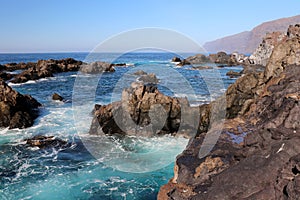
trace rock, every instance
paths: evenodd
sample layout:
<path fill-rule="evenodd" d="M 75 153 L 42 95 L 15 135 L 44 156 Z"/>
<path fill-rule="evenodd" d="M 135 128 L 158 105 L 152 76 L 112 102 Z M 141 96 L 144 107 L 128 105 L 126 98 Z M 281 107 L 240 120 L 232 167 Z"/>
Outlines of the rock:
<path fill-rule="evenodd" d="M 197 107 L 190 107 L 186 98 L 174 98 L 164 95 L 158 90 L 156 85 L 139 83 L 135 83 L 129 88 L 124 90 L 122 94 L 122 101 L 113 103 L 106 105 L 96 105 L 95 107 L 94 118 L 90 130 L 90 134 L 96 134 L 127 135 L 152 136 L 166 134 L 182 134 L 187 135 L 191 132 L 196 135 L 198 124 L 193 124 L 199 115 L 201 115 L 200 125 L 198 132 L 207 130 L 208 124 L 206 124 L 210 107 L 204 106 L 200 109 Z M 184 116 L 185 122 L 181 121 L 181 114 L 185 114 L 188 116 Z M 180 127 L 184 129 L 184 133 L 178 131 Z"/>
<path fill-rule="evenodd" d="M 252 64 L 245 64 L 247 65 L 243 65 L 243 70 L 239 73 L 241 74 L 256 73 L 264 72 L 265 68 L 266 67 L 262 65 Z"/>
<path fill-rule="evenodd" d="M 236 52 L 232 54 L 227 54 L 224 52 L 219 52 L 216 54 L 211 54 L 207 56 L 203 54 L 197 54 L 193 56 L 191 56 L 183 60 L 178 64 L 179 66 L 188 65 L 203 64 L 208 63 L 212 63 L 226 65 L 231 66 L 238 65 L 242 63 L 246 63 L 248 61 L 248 57 L 245 56 L 241 54 L 236 53 Z"/>
<path fill-rule="evenodd" d="M 92 63 L 86 64 L 81 67 L 80 71 L 84 73 L 88 73 L 90 74 L 97 73 L 110 72 L 114 72 L 115 70 L 112 64 L 105 62 L 94 62 Z"/>
<path fill-rule="evenodd" d="M 52 100 L 61 101 L 65 100 L 64 99 L 63 97 L 56 93 L 55 92 L 52 96 Z"/>
<path fill-rule="evenodd" d="M 122 67 L 127 66 L 126 63 L 114 63 L 112 64 L 111 65 L 111 66 L 116 67 Z"/>
<path fill-rule="evenodd" d="M 156 84 L 160 81 L 159 80 L 154 73 L 149 73 L 151 74 L 142 75 L 138 80 L 143 82 L 146 83 L 151 83 Z"/>
<path fill-rule="evenodd" d="M 255 50 L 250 57 L 250 59 L 252 62 L 254 64 L 266 66 L 268 61 L 275 46 L 281 41 L 285 39 L 285 34 L 284 34 L 280 32 L 274 32 L 272 33 L 267 33 L 265 37 L 263 38 L 262 42 L 259 46 L 259 47 L 255 49 Z"/>
<path fill-rule="evenodd" d="M 264 72 L 252 71 L 243 75 L 234 84 L 230 86 L 226 92 L 227 105 L 226 118 L 222 127 L 212 126 L 209 131 L 203 132 L 190 140 L 189 144 L 184 151 L 177 157 L 174 169 L 174 176 L 167 185 L 163 186 L 158 195 L 159 199 L 208 199 L 297 199 L 300 194 L 299 176 L 300 172 L 300 139 L 299 135 L 300 129 L 300 107 L 299 102 L 300 96 L 299 87 L 300 66 L 295 55 L 300 51 L 299 38 L 296 34 L 290 34 L 295 36 L 279 43 L 274 49 Z M 212 134 L 217 130 L 222 130 L 220 137 L 209 154 L 204 157 L 199 157 L 199 151 L 206 136 Z M 233 137 L 241 137 L 241 141 L 237 142 Z M 213 102 L 210 104 L 218 104 L 218 102 Z"/>
<path fill-rule="evenodd" d="M 8 73 L 2 72 L 0 72 L 0 79 L 5 80 L 3 81 L 11 80 L 9 79 L 13 78 L 14 75 Z"/>
<path fill-rule="evenodd" d="M 139 70 L 135 72 L 134 75 L 139 75 L 137 76 L 143 75 L 147 75 L 147 73 L 146 72 L 142 70 Z"/>
<path fill-rule="evenodd" d="M 21 94 L 15 91 L 4 82 L 0 80 L 0 127 L 19 128 L 25 128 L 29 127 L 33 125 L 34 119 L 36 119 L 38 115 L 38 107 L 42 105 L 30 96 Z"/>
<path fill-rule="evenodd" d="M 213 69 L 213 67 L 209 66 L 194 66 L 190 69 L 193 70 L 202 70 L 209 69 Z"/>
<path fill-rule="evenodd" d="M 236 72 L 231 70 L 229 71 L 225 74 L 231 78 L 235 78 L 241 76 L 241 73 L 240 72 Z"/>
<path fill-rule="evenodd" d="M 72 71 L 78 71 L 83 62 L 75 60 L 71 58 L 66 58 L 68 59 L 56 60 L 51 59 L 49 60 L 40 60 L 36 63 L 24 63 L 14 64 L 9 67 L 11 69 L 27 69 L 22 72 L 14 77 L 14 79 L 10 82 L 17 83 L 22 83 L 26 82 L 30 80 L 37 80 L 42 78 L 51 77 L 52 77 L 54 73 L 58 73 Z"/>
<path fill-rule="evenodd" d="M 290 25 L 287 31 L 287 37 L 289 38 L 300 37 L 300 24 L 296 24 L 294 25 Z"/>
<path fill-rule="evenodd" d="M 6 69 L 6 67 L 5 66 L 0 64 L 0 72 Z"/>
<path fill-rule="evenodd" d="M 180 58 L 178 57 L 174 57 L 174 59 L 173 57 L 171 61 L 174 62 L 182 62 Z"/>
<path fill-rule="evenodd" d="M 219 52 L 216 54 L 210 54 L 209 56 L 209 60 L 213 63 L 222 64 L 226 64 L 231 66 L 232 65 L 236 65 L 237 62 L 235 57 L 227 54 L 224 52 Z"/>
<path fill-rule="evenodd" d="M 49 70 L 48 69 L 42 70 L 38 70 L 35 68 L 31 68 L 29 69 L 24 71 L 20 74 L 16 75 L 11 82 L 14 83 L 24 83 L 30 80 L 37 80 L 43 78 L 49 77 L 53 77 L 53 73 Z"/>
<path fill-rule="evenodd" d="M 193 56 L 191 56 L 185 59 L 180 63 L 178 64 L 180 65 L 184 65 L 197 64 L 201 64 L 210 62 L 210 59 L 206 56 L 202 54 L 197 54 Z"/>
<path fill-rule="evenodd" d="M 31 147 L 39 147 L 40 149 L 51 148 L 60 148 L 65 147 L 67 146 L 67 142 L 58 138 L 57 138 L 53 136 L 48 136 L 38 135 L 31 138 L 23 140 L 26 141 L 26 145 L 30 146 Z"/>

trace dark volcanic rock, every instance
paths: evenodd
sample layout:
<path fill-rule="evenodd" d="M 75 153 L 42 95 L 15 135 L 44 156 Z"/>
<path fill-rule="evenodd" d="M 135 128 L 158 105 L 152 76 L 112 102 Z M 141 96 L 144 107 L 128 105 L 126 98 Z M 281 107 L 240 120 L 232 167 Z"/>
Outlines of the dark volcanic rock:
<path fill-rule="evenodd" d="M 300 172 L 300 121 L 300 107 L 299 103 L 300 97 L 300 84 L 299 80 L 300 70 L 299 59 L 296 55 L 300 53 L 300 37 L 296 36 L 280 43 L 274 48 L 272 55 L 264 72 L 253 72 L 247 73 L 238 79 L 236 83 L 230 86 L 226 92 L 227 106 L 227 111 L 225 120 L 221 130 L 222 132 L 217 142 L 210 153 L 204 157 L 199 157 L 199 151 L 205 138 L 221 128 L 214 126 L 207 132 L 200 134 L 191 139 L 185 151 L 177 157 L 174 169 L 174 176 L 169 183 L 161 188 L 158 199 L 196 199 L 218 200 L 231 199 L 298 199 L 300 194 L 299 176 Z M 237 142 L 234 137 L 242 137 L 241 141 Z"/>
<path fill-rule="evenodd" d="M 30 96 L 26 95 L 22 95 L 15 91 L 4 82 L 0 80 L 0 127 L 19 128 L 25 128 L 33 125 L 33 121 L 38 115 L 38 107 L 42 105 Z"/>
<path fill-rule="evenodd" d="M 52 100 L 61 101 L 65 100 L 64 99 L 63 97 L 56 93 L 55 92 L 52 96 Z"/>
<path fill-rule="evenodd" d="M 14 75 L 8 73 L 2 72 L 0 72 L 0 79 L 5 80 L 3 81 L 11 80 L 9 79 L 13 78 Z"/>
<path fill-rule="evenodd" d="M 174 57 L 173 59 L 172 57 L 172 62 L 181 62 L 181 59 L 178 57 Z"/>
<path fill-rule="evenodd" d="M 83 62 L 79 61 L 78 61 L 71 58 L 66 58 L 68 59 L 56 60 L 51 59 L 49 60 L 40 60 L 36 63 L 21 63 L 14 65 L 12 65 L 16 67 L 9 67 L 14 69 L 19 69 L 21 68 L 15 66 L 25 66 L 20 69 L 26 69 L 21 73 L 15 76 L 13 80 L 10 82 L 17 83 L 22 83 L 26 82 L 30 80 L 37 80 L 42 78 L 51 77 L 52 77 L 54 73 L 66 72 L 71 71 L 78 71 Z"/>
<path fill-rule="evenodd" d="M 42 149 L 47 148 L 60 148 L 65 147 L 67 146 L 67 142 L 58 138 L 57 138 L 53 136 L 48 136 L 38 135 L 28 139 L 25 139 L 27 145 L 29 145 L 31 147 L 38 147 Z"/>

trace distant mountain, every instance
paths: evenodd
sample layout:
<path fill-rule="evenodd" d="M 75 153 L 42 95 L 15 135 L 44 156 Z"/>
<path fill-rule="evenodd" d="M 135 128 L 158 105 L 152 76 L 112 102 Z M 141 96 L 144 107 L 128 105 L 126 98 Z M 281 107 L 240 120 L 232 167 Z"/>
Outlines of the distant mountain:
<path fill-rule="evenodd" d="M 241 53 L 252 53 L 261 42 L 266 33 L 271 32 L 277 31 L 284 32 L 286 31 L 289 25 L 293 25 L 299 23 L 300 23 L 300 15 L 291 17 L 278 19 L 260 24 L 262 25 L 257 26 L 250 31 L 243 32 L 212 41 L 204 44 L 204 48 L 209 52 L 215 52 L 224 51 L 228 53 L 233 53 L 231 52 L 237 51 Z"/>

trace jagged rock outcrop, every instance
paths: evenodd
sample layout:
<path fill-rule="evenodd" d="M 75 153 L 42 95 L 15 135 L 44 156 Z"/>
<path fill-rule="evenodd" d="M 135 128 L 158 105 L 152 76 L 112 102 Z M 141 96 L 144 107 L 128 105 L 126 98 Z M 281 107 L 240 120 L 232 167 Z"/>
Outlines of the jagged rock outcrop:
<path fill-rule="evenodd" d="M 266 66 L 269 59 L 274 48 L 278 43 L 284 39 L 285 39 L 285 34 L 280 32 L 274 32 L 272 33 L 267 33 L 265 37 L 263 38 L 262 43 L 258 46 L 250 57 L 250 59 L 254 65 L 255 64 Z"/>
<path fill-rule="evenodd" d="M 245 63 L 248 64 L 248 57 L 244 55 L 240 54 L 236 52 L 232 53 L 233 54 L 228 54 L 224 52 L 219 52 L 215 54 L 210 54 L 207 56 L 203 54 L 197 54 L 189 57 L 180 61 L 181 62 L 177 64 L 180 66 L 189 65 L 202 64 L 211 63 L 225 65 L 231 66 L 243 64 Z"/>
<path fill-rule="evenodd" d="M 192 139 L 184 152 L 177 157 L 174 172 L 174 176 L 169 183 L 162 187 L 158 196 L 158 200 L 169 199 L 198 199 L 213 200 L 225 199 L 297 199 L 300 195 L 299 175 L 300 171 L 300 134 L 300 107 L 299 103 L 300 97 L 300 67 L 297 55 L 300 50 L 300 37 L 296 35 L 280 43 L 275 47 L 264 72 L 251 72 L 239 78 L 236 83 L 230 86 L 226 93 L 227 105 L 226 116 L 221 135 L 218 141 L 210 153 L 204 157 L 199 157 L 199 151 L 205 137 L 214 132 L 214 126 L 209 132 L 200 134 Z"/>
<path fill-rule="evenodd" d="M 30 80 L 37 80 L 42 78 L 51 77 L 52 77 L 54 73 L 57 73 L 71 71 L 78 71 L 83 62 L 75 60 L 71 58 L 66 58 L 68 59 L 56 60 L 51 59 L 49 60 L 40 60 L 36 63 L 31 63 L 31 62 L 26 64 L 24 63 L 17 64 L 11 65 L 14 67 L 7 67 L 10 69 L 26 69 L 21 73 L 15 76 L 13 80 L 10 82 L 17 83 L 22 83 L 26 82 Z"/>
<path fill-rule="evenodd" d="M 178 98 L 167 96 L 161 93 L 154 84 L 133 83 L 131 87 L 123 91 L 121 101 L 112 103 L 107 105 L 96 105 L 94 111 L 94 118 L 90 130 L 90 134 L 102 134 L 102 133 L 114 135 L 132 135 L 149 136 L 167 134 L 180 134 L 190 138 L 190 134 L 194 135 L 197 133 L 207 131 L 209 124 L 208 122 L 210 117 L 210 106 L 206 105 L 203 105 L 199 107 L 190 107 L 186 98 Z M 195 124 L 195 119 L 199 118 L 199 124 Z"/>
<path fill-rule="evenodd" d="M 109 72 L 113 72 L 115 71 L 114 66 L 113 64 L 105 62 L 103 62 L 97 61 L 99 62 L 94 62 L 87 64 L 82 65 L 80 69 L 81 72 L 85 73 L 89 73 L 91 74 L 96 73 Z"/>
<path fill-rule="evenodd" d="M 0 78 L 0 127 L 19 128 L 24 128 L 29 127 L 33 125 L 34 119 L 36 119 L 38 115 L 38 108 L 41 104 L 29 95 L 23 95 L 14 90 L 9 86 L 2 80 Z"/>

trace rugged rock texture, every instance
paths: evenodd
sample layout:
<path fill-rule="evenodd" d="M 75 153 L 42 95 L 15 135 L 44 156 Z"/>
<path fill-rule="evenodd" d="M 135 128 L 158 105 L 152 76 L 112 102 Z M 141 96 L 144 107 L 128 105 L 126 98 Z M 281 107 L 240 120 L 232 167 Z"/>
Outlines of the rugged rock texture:
<path fill-rule="evenodd" d="M 110 72 L 114 72 L 115 70 L 113 66 L 114 66 L 113 64 L 105 62 L 101 62 L 100 61 L 91 63 L 87 64 L 84 64 L 80 69 L 80 71 L 84 73 L 88 73 L 92 74 L 95 73 Z"/>
<path fill-rule="evenodd" d="M 0 78 L 0 127 L 19 128 L 25 128 L 33 125 L 34 120 L 38 115 L 38 107 L 42 105 L 30 96 L 21 94 L 15 91 L 10 87 L 2 80 Z"/>
<path fill-rule="evenodd" d="M 275 32 L 271 33 L 267 33 L 262 42 L 259 46 L 260 47 L 256 48 L 252 55 L 250 56 L 250 60 L 255 64 L 266 66 L 269 59 L 274 48 L 278 43 L 284 39 L 285 39 L 285 34 L 280 32 Z"/>
<path fill-rule="evenodd" d="M 29 63 L 25 64 L 23 63 L 17 64 L 7 68 L 15 70 L 18 69 L 26 69 L 26 70 L 19 74 L 15 76 L 13 80 L 10 82 L 17 83 L 22 83 L 26 82 L 30 80 L 36 80 L 47 77 L 52 77 L 54 73 L 57 73 L 71 71 L 75 71 L 79 70 L 80 66 L 82 65 L 82 61 L 77 61 L 71 58 L 67 58 L 69 59 L 57 60 L 52 60 L 54 59 L 46 60 L 40 60 L 36 63 Z"/>
<path fill-rule="evenodd" d="M 279 19 L 277 20 L 266 22 L 254 28 L 250 31 L 247 31 L 233 35 L 222 38 L 214 41 L 208 42 L 204 44 L 204 48 L 209 52 L 213 52 L 224 51 L 228 53 L 236 51 L 247 54 L 253 53 L 262 40 L 266 33 L 271 33 L 275 31 L 284 32 L 286 31 L 290 24 L 295 24 L 300 23 L 300 15 L 291 17 Z"/>
<path fill-rule="evenodd" d="M 300 171 L 300 121 L 300 107 L 299 103 L 300 97 L 300 67 L 298 57 L 300 38 L 295 32 L 294 37 L 281 42 L 275 47 L 264 72 L 251 72 L 239 78 L 236 83 L 230 86 L 226 92 L 227 104 L 226 119 L 222 128 L 222 133 L 217 143 L 209 154 L 204 157 L 199 157 L 199 151 L 205 137 L 213 134 L 218 127 L 213 127 L 206 133 L 199 134 L 190 141 L 185 151 L 177 157 L 176 164 L 174 170 L 174 176 L 169 183 L 161 188 L 158 199 L 196 199 L 214 200 L 223 199 L 298 199 L 300 195 L 299 175 Z"/>
<path fill-rule="evenodd" d="M 189 134 L 195 134 L 198 132 L 203 132 L 208 130 L 208 123 L 210 116 L 210 106 L 206 105 L 199 107 L 190 107 L 186 98 L 174 98 L 164 95 L 157 89 L 156 85 L 139 83 L 133 83 L 131 87 L 123 91 L 122 96 L 122 101 L 113 103 L 108 105 L 96 105 L 94 111 L 94 119 L 93 119 L 90 131 L 91 134 L 103 134 L 101 133 L 116 135 L 138 135 L 149 136 L 165 134 L 180 134 L 190 138 Z M 195 124 L 195 119 L 199 118 L 199 122 L 199 124 Z"/>
<path fill-rule="evenodd" d="M 248 57 L 245 56 L 236 52 L 231 54 L 227 54 L 224 52 L 219 52 L 215 54 L 210 54 L 207 56 L 203 54 L 197 54 L 193 56 L 191 56 L 183 60 L 178 64 L 179 66 L 188 65 L 203 64 L 207 63 L 211 63 L 227 65 L 232 66 L 241 64 L 249 62 L 248 61 Z"/>
<path fill-rule="evenodd" d="M 66 147 L 68 143 L 65 141 L 60 139 L 53 136 L 48 136 L 38 135 L 31 138 L 26 139 L 23 141 L 26 141 L 26 145 L 30 146 L 31 147 L 37 147 L 41 149 L 50 148 L 59 148 Z"/>

